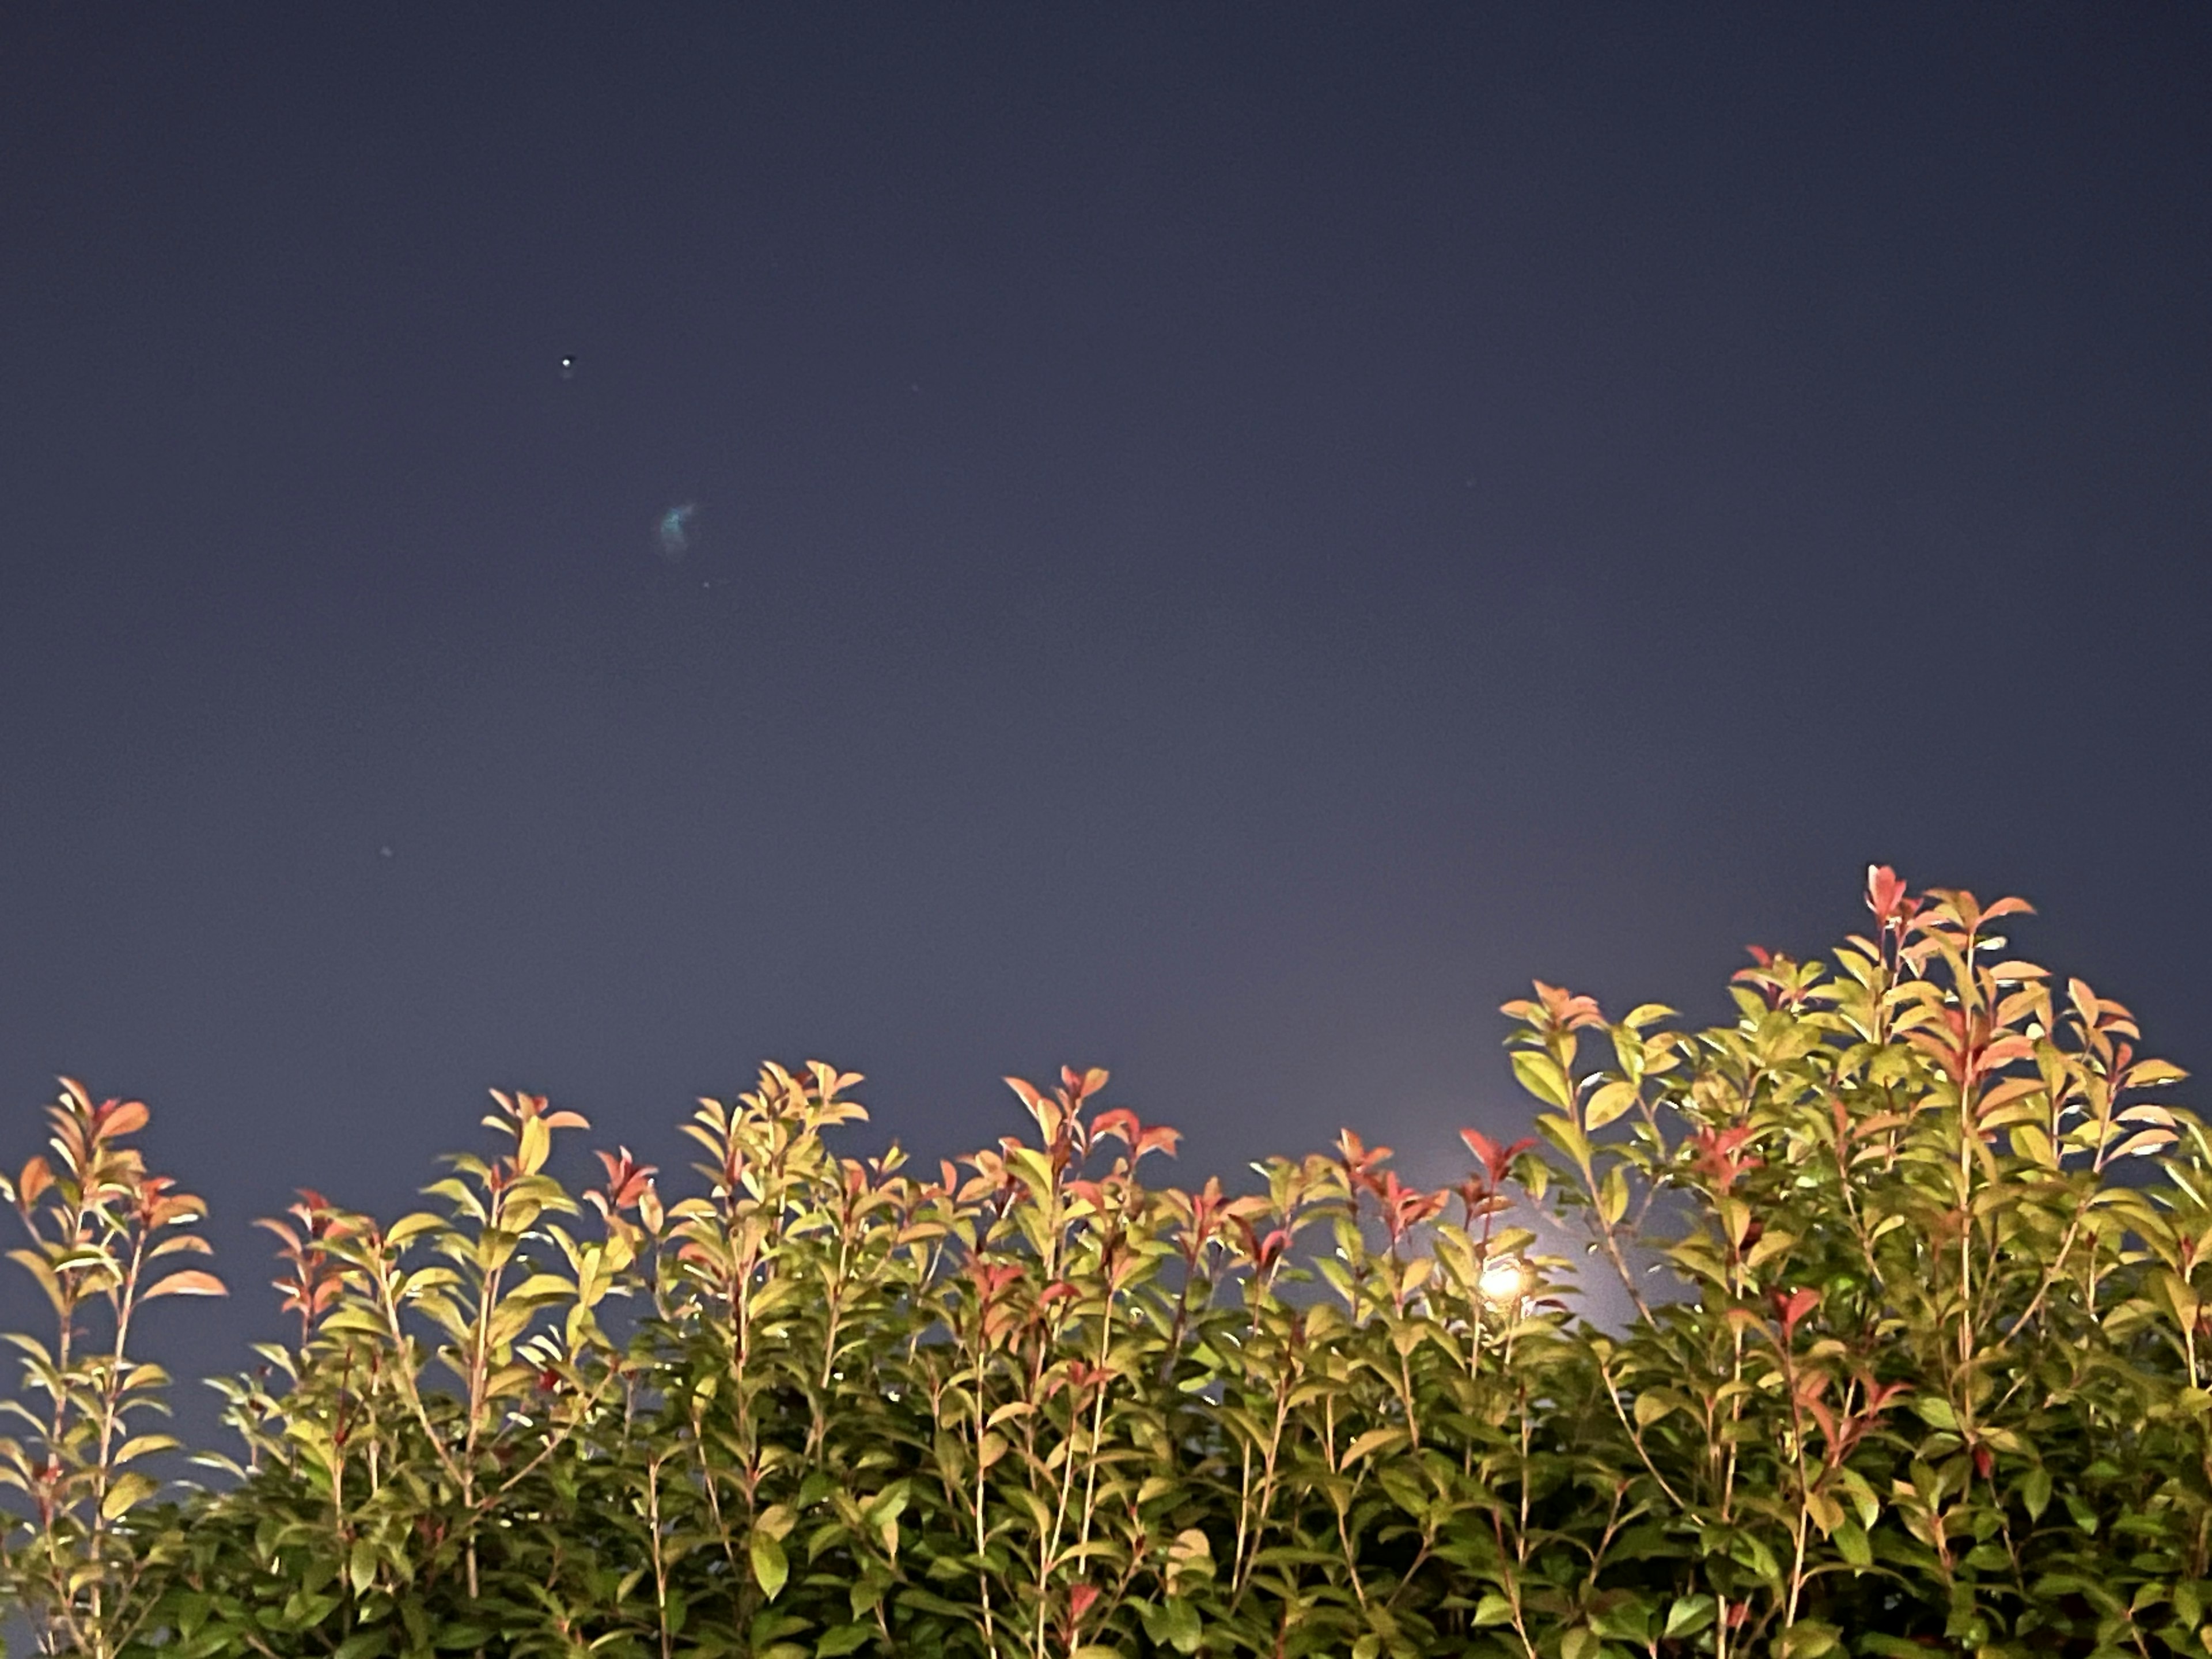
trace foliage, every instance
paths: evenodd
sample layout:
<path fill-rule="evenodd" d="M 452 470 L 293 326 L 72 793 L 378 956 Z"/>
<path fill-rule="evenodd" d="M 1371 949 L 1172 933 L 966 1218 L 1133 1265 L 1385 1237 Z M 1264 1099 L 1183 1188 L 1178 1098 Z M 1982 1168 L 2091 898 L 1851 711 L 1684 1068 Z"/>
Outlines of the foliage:
<path fill-rule="evenodd" d="M 1035 1131 L 932 1173 L 833 1153 L 830 1136 L 865 1115 L 831 1067 L 765 1068 L 756 1091 L 691 1118 L 702 1190 L 675 1202 L 625 1150 L 579 1195 L 547 1172 L 555 1138 L 584 1124 L 532 1095 L 495 1096 L 495 1158 L 459 1157 L 425 1210 L 386 1224 L 307 1193 L 274 1231 L 299 1337 L 223 1388 L 246 1453 L 211 1489 L 164 1495 L 135 1465 L 167 1443 L 127 1428 L 166 1379 L 125 1352 L 134 1310 L 151 1296 L 221 1290 L 204 1272 L 152 1277 L 200 1209 L 122 1145 L 146 1113 L 65 1086 L 52 1146 L 9 1184 L 59 1334 L 25 1349 L 24 1439 L 0 1443 L 0 1474 L 22 1495 L 0 1587 L 53 1650 L 98 1654 L 772 1656 L 1511 1655 L 1530 1659 L 1929 1653 L 2203 1655 L 2212 1635 L 2212 1443 L 2208 1444 L 2212 1147 L 2188 1111 L 2139 1097 L 2176 1083 L 2119 1004 L 2006 955 L 1990 925 L 2027 907 L 1941 890 L 1915 898 L 1884 868 L 1869 884 L 1874 923 L 1823 965 L 1756 951 L 1728 1024 L 1684 1033 L 1655 1005 L 1609 1021 L 1593 1000 L 1547 986 L 1510 1005 L 1512 1067 L 1540 1106 L 1534 1138 L 1506 1146 L 1466 1131 L 1473 1167 L 1449 1189 L 1413 1187 L 1350 1131 L 1330 1154 L 1267 1161 L 1250 1194 L 1146 1184 L 1176 1133 L 1099 1103 L 1105 1073 L 1066 1072 L 1051 1094 L 1013 1082 Z M 1564 1225 L 1631 1298 L 1616 1330 L 1575 1315 L 1567 1263 L 1535 1252 Z"/>

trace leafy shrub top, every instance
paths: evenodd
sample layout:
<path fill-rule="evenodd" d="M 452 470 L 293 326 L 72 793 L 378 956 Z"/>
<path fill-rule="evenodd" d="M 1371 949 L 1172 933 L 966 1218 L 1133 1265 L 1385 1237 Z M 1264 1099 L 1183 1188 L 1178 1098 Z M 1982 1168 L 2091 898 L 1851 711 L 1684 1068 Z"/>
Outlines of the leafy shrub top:
<path fill-rule="evenodd" d="M 133 1315 L 150 1297 L 222 1288 L 194 1266 L 200 1206 L 128 1147 L 146 1109 L 64 1085 L 48 1152 L 0 1188 L 31 1231 L 16 1255 L 53 1305 L 52 1340 L 22 1337 L 24 1388 L 0 1472 L 20 1497 L 0 1589 L 55 1651 L 121 1654 L 764 1656 L 1514 1655 L 1528 1659 L 1856 1654 L 2206 1654 L 2212 1535 L 2203 1261 L 2212 1243 L 2212 1149 L 2120 1005 L 2009 955 L 1991 925 L 2027 907 L 1906 887 L 1878 868 L 1867 891 L 1873 922 L 1822 964 L 1764 952 L 1733 981 L 1736 1019 L 1684 1032 L 1655 1004 L 1610 1020 L 1593 1000 L 1546 985 L 1509 1006 L 1512 1067 L 1539 1107 L 1532 1138 L 1503 1146 L 1469 1129 L 1468 1173 L 1441 1191 L 1412 1185 L 1352 1131 L 1328 1153 L 1264 1161 L 1252 1192 L 1151 1184 L 1176 1133 L 1100 1103 L 1105 1073 L 1067 1071 L 1050 1093 L 1012 1080 L 1032 1131 L 932 1171 L 834 1152 L 834 1133 L 866 1115 L 833 1067 L 765 1068 L 754 1091 L 693 1115 L 696 1184 L 677 1200 L 625 1149 L 580 1194 L 549 1173 L 555 1138 L 585 1124 L 527 1093 L 495 1096 L 495 1155 L 456 1157 L 426 1210 L 384 1222 L 307 1194 L 273 1230 L 297 1337 L 222 1388 L 245 1451 L 210 1489 L 167 1492 L 141 1466 L 173 1443 L 137 1426 L 168 1379 L 131 1348 Z M 1619 1330 L 1578 1318 L 1565 1296 L 1577 1270 L 1616 1274 L 1633 1310 Z M 1561 1227 L 1588 1243 L 1586 1267 L 1538 1251 Z"/>

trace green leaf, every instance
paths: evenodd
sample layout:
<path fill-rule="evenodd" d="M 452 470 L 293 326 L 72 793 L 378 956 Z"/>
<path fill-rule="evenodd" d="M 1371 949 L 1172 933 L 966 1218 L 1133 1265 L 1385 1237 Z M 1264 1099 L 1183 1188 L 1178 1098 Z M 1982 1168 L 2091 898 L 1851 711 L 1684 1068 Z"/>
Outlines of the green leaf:
<path fill-rule="evenodd" d="M 574 1282 L 560 1273 L 542 1273 L 531 1275 L 507 1292 L 507 1299 L 516 1303 L 538 1304 L 573 1298 L 578 1293 Z"/>
<path fill-rule="evenodd" d="M 1530 1049 L 1516 1049 L 1510 1056 L 1513 1070 L 1524 1088 L 1547 1104 L 1571 1114 L 1572 1110 L 1571 1095 L 1563 1070 L 1550 1055 Z"/>
<path fill-rule="evenodd" d="M 1831 1535 L 1846 1562 L 1855 1569 L 1866 1569 L 1873 1565 L 1873 1554 L 1870 1541 L 1865 1530 L 1855 1519 L 1846 1517 L 1834 1529 Z"/>
<path fill-rule="evenodd" d="M 901 1589 L 894 1599 L 898 1605 L 920 1612 L 957 1620 L 964 1620 L 969 1617 L 971 1610 L 967 1606 L 915 1588 Z"/>
<path fill-rule="evenodd" d="M 753 1523 L 757 1531 L 766 1534 L 780 1543 L 789 1535 L 796 1522 L 796 1515 L 789 1506 L 779 1504 L 770 1505 L 759 1513 Z"/>
<path fill-rule="evenodd" d="M 1606 1174 L 1600 1185 L 1598 1198 L 1598 1212 L 1608 1225 L 1618 1224 L 1625 1216 L 1630 1199 L 1626 1167 L 1616 1163 Z"/>
<path fill-rule="evenodd" d="M 1636 1106 L 1638 1092 L 1635 1085 L 1624 1080 L 1614 1080 L 1601 1086 L 1593 1095 L 1588 1105 L 1584 1121 L 1587 1130 L 1593 1133 L 1607 1126 L 1626 1114 Z"/>
<path fill-rule="evenodd" d="M 1917 1394 L 1908 1402 L 1912 1411 L 1931 1427 L 1941 1431 L 1954 1432 L 1960 1428 L 1959 1419 L 1951 1403 L 1942 1396 L 1929 1394 Z"/>
<path fill-rule="evenodd" d="M 379 1563 L 378 1553 L 373 1541 L 365 1537 L 355 1539 L 349 1553 L 349 1577 L 356 1595 L 365 1595 L 375 1581 Z"/>
<path fill-rule="evenodd" d="M 1606 1640 L 1629 1643 L 1649 1650 L 1653 1641 L 1652 1625 L 1654 1607 L 1640 1597 L 1631 1595 L 1591 1613 L 1591 1626 Z"/>
<path fill-rule="evenodd" d="M 1339 1467 L 1348 1469 L 1354 1462 L 1385 1448 L 1395 1449 L 1407 1441 L 1407 1431 L 1393 1426 L 1386 1426 L 1366 1431 L 1357 1437 L 1345 1451 Z"/>
<path fill-rule="evenodd" d="M 2199 1623 L 2203 1613 L 2203 1599 L 2197 1582 L 2185 1578 L 2175 1582 L 2172 1593 L 2172 1603 L 2177 1615 L 2185 1626 L 2193 1626 Z"/>
<path fill-rule="evenodd" d="M 765 1596 L 773 1602 L 787 1582 L 789 1569 L 785 1552 L 778 1541 L 765 1532 L 756 1530 L 750 1538 L 750 1556 L 755 1578 Z"/>
<path fill-rule="evenodd" d="M 385 1236 L 387 1244 L 395 1247 L 402 1245 L 419 1233 L 442 1228 L 447 1224 L 444 1218 L 430 1212 L 416 1212 L 400 1218 L 386 1230 Z"/>
<path fill-rule="evenodd" d="M 1473 1613 L 1472 1623 L 1479 1627 L 1502 1625 L 1510 1622 L 1513 1616 L 1512 1605 L 1509 1598 L 1501 1594 L 1492 1592 L 1483 1595 Z"/>
<path fill-rule="evenodd" d="M 814 1648 L 815 1659 L 839 1659 L 840 1656 L 849 1655 L 866 1644 L 877 1633 L 876 1628 L 868 1623 L 852 1623 L 833 1628 L 822 1637 Z"/>
<path fill-rule="evenodd" d="M 1632 1408 L 1632 1417 L 1638 1429 L 1646 1429 L 1675 1412 L 1686 1408 L 1687 1402 L 1680 1395 L 1666 1389 L 1653 1389 L 1638 1395 Z"/>
<path fill-rule="evenodd" d="M 1554 1113 L 1538 1115 L 1536 1125 L 1539 1133 L 1564 1153 L 1579 1167 L 1589 1165 L 1592 1150 L 1587 1138 L 1570 1116 Z"/>
<path fill-rule="evenodd" d="M 1763 1233 L 1757 1243 L 1753 1245 L 1745 1258 L 1746 1266 L 1753 1271 L 1757 1271 L 1769 1261 L 1788 1251 L 1797 1243 L 1797 1236 L 1786 1231 L 1773 1229 Z"/>
<path fill-rule="evenodd" d="M 1140 1604 L 1137 1609 L 1147 1636 L 1156 1645 L 1172 1647 L 1176 1652 L 1187 1655 L 1197 1653 L 1203 1637 L 1203 1624 L 1194 1607 L 1183 1597 L 1170 1597 L 1160 1604 Z"/>
<path fill-rule="evenodd" d="M 160 1483 L 146 1474 L 133 1471 L 118 1475 L 100 1504 L 100 1515 L 106 1519 L 113 1521 L 156 1491 Z"/>
<path fill-rule="evenodd" d="M 1704 1630 L 1714 1621 L 1717 1608 L 1716 1599 L 1712 1595 L 1698 1594 L 1678 1598 L 1669 1607 L 1662 1634 L 1670 1639 L 1693 1635 Z"/>
<path fill-rule="evenodd" d="M 118 1468 L 137 1460 L 140 1456 L 177 1449 L 179 1443 L 174 1437 L 166 1434 L 149 1434 L 133 1437 L 125 1442 L 114 1455 L 113 1462 Z"/>
<path fill-rule="evenodd" d="M 1839 1651 L 1841 1645 L 1839 1633 L 1833 1626 L 1804 1620 L 1783 1632 L 1778 1646 L 1780 1659 L 1820 1659 L 1824 1656 Z"/>

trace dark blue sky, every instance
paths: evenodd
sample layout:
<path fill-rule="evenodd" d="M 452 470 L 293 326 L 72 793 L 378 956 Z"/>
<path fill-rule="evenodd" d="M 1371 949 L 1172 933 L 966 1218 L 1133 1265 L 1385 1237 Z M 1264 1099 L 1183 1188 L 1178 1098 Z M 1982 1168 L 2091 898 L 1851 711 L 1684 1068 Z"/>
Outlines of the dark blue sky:
<path fill-rule="evenodd" d="M 1441 1178 L 1459 1125 L 1518 1121 L 1494 1008 L 1534 975 L 1711 1014 L 1745 940 L 1814 951 L 1852 925 L 1865 862 L 2039 902 L 2021 947 L 2136 1006 L 2160 1049 L 2206 1065 L 2208 599 L 2212 524 L 2212 15 L 2200 6 L 108 8 L 15 4 L 0 20 L 0 1080 L 18 1161 L 57 1071 L 155 1104 L 156 1152 L 215 1202 L 226 1271 L 244 1289 L 266 1277 L 248 1222 L 306 1183 L 396 1211 L 498 1085 L 545 1091 L 669 1164 L 690 1097 L 741 1087 L 763 1054 L 865 1070 L 878 1127 L 935 1155 L 1015 1127 L 1000 1073 L 1107 1064 L 1123 1101 L 1186 1129 L 1184 1178 L 1358 1127 Z M 205 1326 L 208 1364 L 276 1320 L 258 1292 Z M 696 501 L 690 550 L 665 560 L 657 521 Z"/>

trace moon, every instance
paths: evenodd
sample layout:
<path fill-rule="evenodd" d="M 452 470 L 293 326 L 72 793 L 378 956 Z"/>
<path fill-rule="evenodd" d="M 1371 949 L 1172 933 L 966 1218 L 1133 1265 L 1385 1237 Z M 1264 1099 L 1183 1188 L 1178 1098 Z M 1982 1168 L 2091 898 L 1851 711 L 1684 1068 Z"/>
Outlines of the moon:
<path fill-rule="evenodd" d="M 668 508 L 658 521 L 658 536 L 662 556 L 672 564 L 680 562 L 690 547 L 690 526 L 696 512 L 696 503 L 688 501 Z"/>

